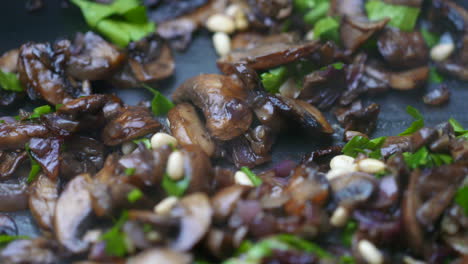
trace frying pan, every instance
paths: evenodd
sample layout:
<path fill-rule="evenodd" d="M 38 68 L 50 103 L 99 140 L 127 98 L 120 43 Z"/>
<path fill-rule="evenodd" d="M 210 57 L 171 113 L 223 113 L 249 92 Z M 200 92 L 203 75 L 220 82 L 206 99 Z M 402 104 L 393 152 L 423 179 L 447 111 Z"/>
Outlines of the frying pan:
<path fill-rule="evenodd" d="M 44 8 L 34 13 L 28 13 L 25 8 L 25 1 L 11 0 L 3 0 L 0 19 L 0 53 L 18 47 L 22 44 L 29 41 L 39 42 L 56 40 L 61 38 L 73 36 L 75 32 L 89 30 L 78 9 L 73 6 L 69 8 L 60 8 L 61 0 L 48 0 Z M 424 116 L 427 125 L 431 126 L 453 117 L 468 127 L 468 84 L 447 78 L 445 82 L 451 91 L 451 98 L 448 104 L 437 107 L 431 107 L 423 104 L 422 97 L 425 93 L 424 89 L 402 92 L 392 91 L 378 96 L 363 99 L 364 103 L 373 102 L 380 104 L 381 110 L 376 130 L 372 136 L 396 135 L 409 126 L 413 119 L 405 113 L 406 106 L 410 105 L 419 109 Z M 159 84 L 159 88 L 166 96 L 170 95 L 175 88 L 188 78 L 202 73 L 217 73 L 216 63 L 217 56 L 214 51 L 209 33 L 202 31 L 197 34 L 187 51 L 183 53 L 175 53 L 176 68 L 175 75 Z M 277 161 L 288 159 L 297 160 L 305 153 L 315 150 L 321 146 L 319 138 L 300 137 L 286 134 L 281 137 L 273 150 L 273 162 L 264 166 L 269 166 Z M 18 230 L 21 235 L 35 236 L 40 234 L 38 229 L 29 212 L 22 212 L 8 213 L 15 219 L 18 226 Z M 151 94 L 144 89 L 136 89 L 116 90 L 112 89 L 104 91 L 115 93 L 128 104 L 133 105 L 142 100 L 147 100 L 151 98 Z M 20 106 L 26 109 L 31 109 L 38 105 L 28 104 L 23 104 L 12 107 L 0 107 L 0 116 L 10 114 L 17 113 Z M 338 132 L 334 136 L 335 144 L 341 144 L 342 131 L 334 118 L 330 113 L 325 113 Z M 92 87 L 98 92 L 103 92 L 101 87 Z M 465 8 L 468 6 L 468 2 L 464 2 Z M 458 2 L 463 4 L 463 0 Z"/>

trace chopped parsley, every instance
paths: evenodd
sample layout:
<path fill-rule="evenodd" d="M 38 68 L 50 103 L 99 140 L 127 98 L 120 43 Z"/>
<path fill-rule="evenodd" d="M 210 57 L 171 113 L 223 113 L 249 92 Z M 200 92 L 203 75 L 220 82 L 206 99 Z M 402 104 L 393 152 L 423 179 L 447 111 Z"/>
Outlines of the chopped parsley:
<path fill-rule="evenodd" d="M 0 246 L 5 246 L 9 243 L 15 240 L 25 239 L 29 239 L 29 237 L 27 236 L 18 236 L 4 235 L 0 235 Z"/>
<path fill-rule="evenodd" d="M 426 29 L 422 28 L 424 29 L 421 29 L 421 33 L 427 45 L 431 48 L 434 46 L 439 43 L 440 39 L 440 35 L 431 32 Z"/>
<path fill-rule="evenodd" d="M 456 135 L 456 136 L 460 138 L 460 137 L 468 139 L 468 130 L 465 130 L 463 126 L 456 120 L 454 118 L 450 118 L 448 122 L 453 128 Z"/>
<path fill-rule="evenodd" d="M 124 172 L 126 176 L 130 176 L 134 175 L 134 174 L 136 170 L 136 168 L 125 168 Z"/>
<path fill-rule="evenodd" d="M 400 29 L 404 31 L 411 31 L 414 29 L 420 10 L 419 8 L 411 7 L 403 5 L 398 5 L 388 4 L 380 0 L 370 0 L 365 4 L 365 8 L 369 19 L 374 21 L 383 19 L 387 17 L 391 19 L 389 25 Z"/>
<path fill-rule="evenodd" d="M 147 85 L 143 84 L 142 84 L 144 88 L 145 88 L 151 92 L 152 92 L 154 96 L 151 102 L 151 106 L 153 114 L 157 116 L 159 116 L 167 114 L 171 108 L 172 109 L 175 106 L 172 101 L 171 101 L 163 95 L 158 91 Z"/>
<path fill-rule="evenodd" d="M 405 162 L 409 168 L 413 169 L 420 168 L 428 168 L 436 166 L 440 166 L 445 164 L 449 164 L 453 163 L 453 159 L 450 155 L 438 153 L 430 153 L 427 147 L 422 147 L 417 151 L 413 153 L 408 152 L 404 152 L 403 155 Z"/>
<path fill-rule="evenodd" d="M 101 240 L 105 242 L 105 250 L 108 255 L 119 257 L 123 257 L 127 254 L 128 250 L 127 239 L 126 234 L 122 230 L 123 226 L 128 219 L 128 211 L 122 211 L 121 215 L 112 228 L 105 233 L 101 236 Z"/>
<path fill-rule="evenodd" d="M 337 42 L 335 43 L 339 43 L 340 35 L 339 33 L 340 21 L 338 18 L 327 16 L 317 21 L 317 22 L 314 27 L 314 39 L 327 40 L 331 40 Z"/>
<path fill-rule="evenodd" d="M 127 198 L 130 203 L 134 203 L 139 200 L 143 197 L 143 193 L 138 189 L 136 189 L 138 188 L 134 189 L 130 192 L 128 193 Z"/>
<path fill-rule="evenodd" d="M 358 227 L 357 222 L 353 220 L 349 221 L 348 222 L 344 228 L 341 235 L 341 240 L 344 245 L 350 247 L 352 242 L 352 238 L 354 234 Z"/>
<path fill-rule="evenodd" d="M 27 118 L 30 119 L 35 119 L 39 118 L 43 115 L 48 114 L 54 112 L 51 106 L 47 105 L 45 105 L 33 109 L 33 113 Z"/>
<path fill-rule="evenodd" d="M 246 168 L 245 166 L 241 168 L 241 171 L 245 173 L 248 177 L 250 180 L 254 185 L 256 187 L 260 186 L 263 182 L 261 178 L 260 178 L 247 167 Z"/>
<path fill-rule="evenodd" d="M 368 155 L 369 157 L 378 159 L 382 157 L 381 152 L 381 147 L 384 143 L 387 137 L 381 137 L 370 140 L 367 138 L 360 136 L 355 136 L 344 146 L 342 150 L 343 154 L 348 155 L 346 156 L 356 157 L 359 153 L 363 153 Z"/>
<path fill-rule="evenodd" d="M 423 128 L 425 123 L 422 114 L 415 108 L 411 106 L 407 106 L 406 111 L 409 115 L 410 115 L 415 119 L 410 126 L 403 132 L 399 134 L 399 136 L 410 135 L 416 132 L 420 129 Z"/>
<path fill-rule="evenodd" d="M 444 81 L 444 77 L 436 70 L 437 69 L 431 66 L 429 69 L 429 75 L 428 80 L 430 83 L 439 84 L 443 82 Z"/>
<path fill-rule="evenodd" d="M 262 84 L 267 92 L 274 94 L 278 93 L 281 86 L 288 78 L 288 70 L 286 66 L 280 66 L 280 67 L 269 70 L 269 71 L 265 72 L 260 75 Z"/>
<path fill-rule="evenodd" d="M 33 157 L 31 154 L 31 150 L 28 143 L 25 146 L 25 151 L 26 149 L 30 161 L 31 167 L 30 171 L 28 175 L 27 182 L 28 184 L 33 182 L 38 176 L 39 172 L 40 172 L 41 168 L 39 164 Z"/>
<path fill-rule="evenodd" d="M 7 91 L 16 92 L 20 92 L 24 91 L 24 88 L 18 78 L 16 74 L 2 71 L 0 69 L 0 88 Z"/>
<path fill-rule="evenodd" d="M 463 208 L 466 215 L 468 215 L 468 185 L 458 189 L 456 194 L 455 197 L 455 202 Z"/>
<path fill-rule="evenodd" d="M 150 139 L 146 138 L 140 138 L 142 139 L 138 139 L 132 140 L 132 142 L 138 145 L 140 142 L 144 144 L 147 149 L 151 149 L 152 148 Z"/>
<path fill-rule="evenodd" d="M 162 185 L 167 194 L 167 195 L 171 196 L 182 197 L 185 192 L 189 186 L 190 182 L 190 178 L 188 177 L 184 177 L 183 179 L 176 181 L 170 178 L 168 174 L 166 172 L 163 177 Z"/>

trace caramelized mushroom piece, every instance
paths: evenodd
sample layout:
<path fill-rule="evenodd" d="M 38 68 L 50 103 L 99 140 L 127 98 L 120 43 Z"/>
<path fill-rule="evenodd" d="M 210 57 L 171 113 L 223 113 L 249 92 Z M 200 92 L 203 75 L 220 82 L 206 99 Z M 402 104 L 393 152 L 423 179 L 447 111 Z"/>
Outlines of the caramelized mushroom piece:
<path fill-rule="evenodd" d="M 157 132 L 161 126 L 159 122 L 153 119 L 153 116 L 147 108 L 138 106 L 127 106 L 113 119 L 105 126 L 101 134 L 101 137 L 104 143 L 109 146 L 114 146 L 130 140 L 145 136 L 146 134 Z"/>
<path fill-rule="evenodd" d="M 0 57 L 0 70 L 5 71 L 3 72 L 8 72 L 12 73 L 17 72 L 17 64 L 19 55 L 19 51 L 18 49 L 14 49 L 6 52 Z"/>
<path fill-rule="evenodd" d="M 0 149 L 23 149 L 26 143 L 28 143 L 31 138 L 36 137 L 46 137 L 49 131 L 45 126 L 41 124 L 27 123 L 18 122 L 10 123 L 4 122 L 6 123 L 0 123 Z"/>
<path fill-rule="evenodd" d="M 172 249 L 160 248 L 156 248 L 150 249 L 144 251 L 140 253 L 135 256 L 129 258 L 126 263 L 129 264 L 141 264 L 154 263 L 177 264 L 188 264 L 192 263 L 192 257 L 188 254 L 171 250 Z"/>
<path fill-rule="evenodd" d="M 209 192 L 211 188 L 212 181 L 213 175 L 213 171 L 209 157 L 199 148 L 193 145 L 189 146 L 182 150 L 184 157 L 184 167 L 185 177 L 187 177 L 191 180 L 188 188 L 186 193 L 201 192 Z"/>
<path fill-rule="evenodd" d="M 58 255 L 59 250 L 59 246 L 53 240 L 42 238 L 35 238 L 37 239 L 26 240 L 28 239 L 17 240 L 10 243 L 0 252 L 0 262 L 4 263 L 15 264 L 33 263 L 48 264 L 55 264 L 61 262 L 60 257 Z"/>
<path fill-rule="evenodd" d="M 94 174 L 101 169 L 104 163 L 105 153 L 105 148 L 102 143 L 92 138 L 80 136 L 73 136 L 65 142 L 65 149 L 62 150 L 60 154 L 61 161 L 60 162 L 60 174 L 61 178 L 71 178 L 79 174 L 85 173 Z"/>
<path fill-rule="evenodd" d="M 27 153 L 24 151 L 0 151 L 0 178 L 3 179 L 7 179 L 11 177 L 16 171 L 19 166 L 27 157 Z"/>
<path fill-rule="evenodd" d="M 360 17 L 344 16 L 341 23 L 340 30 L 340 37 L 342 41 L 345 48 L 352 52 L 354 52 L 358 49 L 369 39 L 375 34 L 383 29 L 390 20 L 389 18 L 377 21 L 369 21 L 364 17 Z"/>
<path fill-rule="evenodd" d="M 29 204 L 29 208 L 35 220 L 41 228 L 49 231 L 53 231 L 53 218 L 58 197 L 58 180 L 52 180 L 44 174 L 40 174 L 30 187 Z"/>
<path fill-rule="evenodd" d="M 193 21 L 187 18 L 181 18 L 177 19 L 168 21 L 158 24 L 157 31 L 160 36 L 165 39 L 169 41 L 170 46 L 176 50 L 183 51 L 187 49 L 192 39 L 192 34 L 197 28 L 197 24 Z"/>
<path fill-rule="evenodd" d="M 183 146 L 195 145 L 199 146 L 210 158 L 214 154 L 215 148 L 215 144 L 206 130 L 195 109 L 191 104 L 187 103 L 182 103 L 177 105 L 169 111 L 168 115 L 168 119 L 170 124 L 170 128 L 173 136 L 177 139 L 179 144 Z"/>
<path fill-rule="evenodd" d="M 416 170 L 411 173 L 408 188 L 404 194 L 401 207 L 402 207 L 402 218 L 404 231 L 408 234 L 407 239 L 408 246 L 410 246 L 411 250 L 417 253 L 421 253 L 424 242 L 423 232 L 422 228 L 417 219 L 416 213 L 422 202 L 420 196 L 418 189 L 418 183 L 420 178 L 421 172 L 420 170 Z"/>
<path fill-rule="evenodd" d="M 43 139 L 41 138 L 32 138 L 29 143 L 30 150 L 33 157 L 39 164 L 43 170 L 51 179 L 55 179 L 58 177 L 60 165 L 60 159 L 59 159 L 62 140 L 52 137 Z"/>
<path fill-rule="evenodd" d="M 436 88 L 431 90 L 423 96 L 423 102 L 428 105 L 432 105 L 436 106 L 441 105 L 448 102 L 450 98 L 450 91 L 446 85 L 438 85 Z"/>
<path fill-rule="evenodd" d="M 208 231 L 211 224 L 211 220 L 213 212 L 209 199 L 205 193 L 194 193 L 184 197 L 175 208 L 171 212 L 172 216 L 180 217 L 180 229 L 177 238 L 171 243 L 171 247 L 177 251 L 187 251 L 194 247 L 205 235 Z"/>
<path fill-rule="evenodd" d="M 353 172 L 348 175 L 340 176 L 332 179 L 330 182 L 333 192 L 333 196 L 337 203 L 348 208 L 353 208 L 364 203 L 369 200 L 374 193 L 378 189 L 377 182 L 374 176 L 365 173 L 357 172 Z"/>
<path fill-rule="evenodd" d="M 402 72 L 394 72 L 390 74 L 389 79 L 389 84 L 391 88 L 398 90 L 409 90 L 414 89 L 426 82 L 429 76 L 429 69 L 426 65 L 422 67 L 416 68 Z"/>
<path fill-rule="evenodd" d="M 91 197 L 88 188 L 87 178 L 91 176 L 85 174 L 77 176 L 67 184 L 64 190 L 57 201 L 53 222 L 55 234 L 58 241 L 64 247 L 71 252 L 76 254 L 84 252 L 88 248 L 89 243 L 81 239 L 82 234 L 80 233 L 87 224 L 92 215 Z"/>
<path fill-rule="evenodd" d="M 88 32 L 84 34 L 80 33 L 76 34 L 75 39 L 71 48 L 71 52 L 70 57 L 67 63 L 66 70 L 67 74 L 79 80 L 103 80 L 110 76 L 114 72 L 118 69 L 125 59 L 125 55 L 121 52 L 115 46 L 108 42 L 98 35 L 92 32 Z"/>
<path fill-rule="evenodd" d="M 229 187 L 224 188 L 217 192 L 211 199 L 211 203 L 213 207 L 213 216 L 216 221 L 222 221 L 226 219 L 233 211 L 237 203 L 241 198 L 247 189 L 245 186 L 238 185 L 234 185 Z"/>
<path fill-rule="evenodd" d="M 236 137 L 242 134 L 249 128 L 252 121 L 252 113 L 245 101 L 247 97 L 247 91 L 235 80 L 226 76 L 214 74 L 202 74 L 186 81 L 174 91 L 173 97 L 176 102 L 189 101 L 202 110 L 206 120 L 206 124 L 207 128 L 213 137 L 220 140 L 228 140 Z"/>
<path fill-rule="evenodd" d="M 351 130 L 360 132 L 365 134 L 370 135 L 376 127 L 378 116 L 380 112 L 380 106 L 374 103 L 364 108 L 359 100 L 357 101 L 349 107 L 340 108 L 336 109 L 334 113 L 336 116 L 338 121 L 344 128 L 346 132 Z"/>

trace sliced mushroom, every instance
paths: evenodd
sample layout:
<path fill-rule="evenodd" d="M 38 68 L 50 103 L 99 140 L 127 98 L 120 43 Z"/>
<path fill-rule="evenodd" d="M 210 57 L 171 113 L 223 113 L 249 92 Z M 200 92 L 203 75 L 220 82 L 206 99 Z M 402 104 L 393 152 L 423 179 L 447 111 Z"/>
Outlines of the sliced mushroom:
<path fill-rule="evenodd" d="M 177 251 L 187 251 L 194 247 L 205 235 L 208 231 L 211 224 L 211 220 L 213 213 L 209 199 L 205 193 L 194 193 L 183 198 L 180 202 L 177 207 L 173 209 L 172 216 L 180 216 L 180 230 L 178 235 L 171 245 L 172 248 Z"/>
<path fill-rule="evenodd" d="M 14 123 L 0 123 L 0 149 L 23 149 L 26 143 L 33 137 L 46 137 L 48 134 L 48 130 L 43 124 L 25 123 L 16 122 Z"/>
<path fill-rule="evenodd" d="M 9 180 L 5 182 L 0 183 L 0 212 L 12 212 L 17 211 L 24 210 L 28 208 L 28 199 L 29 193 L 28 186 L 24 180 L 26 178 L 18 178 L 20 179 Z M 25 166 L 22 167 L 26 168 L 19 174 L 26 176 L 29 171 Z"/>
<path fill-rule="evenodd" d="M 31 263 L 52 264 L 60 263 L 61 260 L 58 254 L 59 250 L 59 246 L 53 240 L 42 238 L 30 239 L 32 240 L 25 239 L 17 240 L 12 242 L 5 247 L 0 253 L 0 263 L 18 264 Z"/>
<path fill-rule="evenodd" d="M 193 21 L 189 19 L 184 18 L 177 19 L 168 21 L 158 24 L 157 31 L 160 36 L 165 39 L 169 41 L 171 47 L 178 51 L 182 51 L 186 50 L 192 39 L 192 33 L 197 29 L 197 24 Z"/>
<path fill-rule="evenodd" d="M 60 178 L 71 178 L 79 174 L 88 173 L 93 175 L 102 168 L 104 163 L 105 151 L 104 144 L 92 138 L 80 136 L 74 136 L 66 140 L 65 149 L 61 150 L 60 157 L 61 158 L 60 165 Z"/>
<path fill-rule="evenodd" d="M 84 174 L 77 176 L 67 184 L 64 190 L 57 201 L 54 218 L 54 229 L 57 240 L 64 247 L 71 252 L 76 254 L 84 252 L 88 248 L 89 243 L 81 239 L 82 234 L 80 233 L 87 224 L 92 215 L 91 197 L 88 188 L 88 183 L 87 179 L 90 175 Z"/>
<path fill-rule="evenodd" d="M 9 216 L 4 214 L 0 214 L 0 235 L 15 236 L 19 233 L 18 232 L 17 226 L 14 220 Z"/>
<path fill-rule="evenodd" d="M 84 34 L 78 33 L 71 48 L 71 55 L 67 63 L 66 70 L 67 74 L 79 80 L 101 80 L 105 79 L 118 69 L 125 59 L 125 55 L 116 48 L 115 46 L 108 42 L 98 35 L 92 32 L 88 32 Z"/>
<path fill-rule="evenodd" d="M 7 179 L 11 177 L 16 171 L 19 166 L 27 157 L 27 153 L 24 151 L 0 151 L 0 178 L 3 179 Z"/>
<path fill-rule="evenodd" d="M 30 187 L 29 204 L 29 208 L 34 218 L 40 227 L 46 230 L 51 231 L 53 230 L 53 218 L 58 197 L 58 180 L 52 180 L 44 174 L 40 174 L 35 182 L 34 181 Z"/>
<path fill-rule="evenodd" d="M 174 91 L 173 97 L 176 102 L 189 101 L 202 110 L 206 120 L 206 125 L 212 136 L 220 140 L 229 140 L 242 134 L 249 128 L 252 121 L 252 113 L 245 101 L 247 97 L 247 92 L 240 84 L 230 77 L 214 74 L 202 74 L 186 81 Z"/>
<path fill-rule="evenodd" d="M 418 184 L 421 174 L 421 170 L 416 170 L 411 173 L 408 188 L 404 195 L 401 207 L 402 207 L 402 218 L 404 231 L 408 234 L 407 237 L 407 242 L 413 252 L 419 253 L 422 251 L 424 242 L 423 232 L 422 228 L 417 219 L 416 213 L 422 202 L 421 203 L 420 195 L 418 191 Z"/>
<path fill-rule="evenodd" d="M 192 259 L 191 255 L 184 253 L 174 251 L 169 249 L 163 248 L 157 248 L 153 249 L 149 249 L 140 253 L 135 256 L 129 258 L 126 263 L 129 264 L 141 264 L 154 263 L 177 264 L 188 264 L 192 263 Z"/>
<path fill-rule="evenodd" d="M 234 185 L 229 187 L 222 189 L 218 192 L 212 197 L 211 202 L 213 209 L 214 219 L 217 221 L 221 221 L 227 218 L 231 214 L 235 207 L 238 201 L 239 201 L 246 190 L 246 187 L 239 185 Z"/>
<path fill-rule="evenodd" d="M 209 192 L 211 188 L 212 181 L 213 175 L 213 171 L 209 157 L 199 148 L 195 146 L 187 146 L 182 152 L 184 156 L 184 167 L 185 177 L 188 177 L 190 180 L 190 184 L 187 190 L 187 193 L 198 192 Z"/>
<path fill-rule="evenodd" d="M 344 46 L 346 48 L 352 52 L 354 52 L 358 49 L 369 39 L 375 34 L 384 28 L 385 26 L 390 20 L 389 18 L 377 21 L 369 21 L 365 18 L 359 17 L 345 16 L 342 20 L 340 28 L 340 36 Z"/>
<path fill-rule="evenodd" d="M 336 109 L 334 113 L 336 116 L 338 121 L 344 128 L 346 132 L 351 130 L 360 132 L 365 134 L 370 135 L 376 127 L 378 116 L 380 112 L 380 106 L 374 103 L 364 108 L 359 100 L 357 101 L 349 107 L 345 107 Z"/>
<path fill-rule="evenodd" d="M 429 69 L 426 65 L 422 67 L 416 68 L 402 72 L 394 73 L 390 74 L 389 81 L 390 87 L 397 90 L 409 90 L 414 89 L 421 85 L 421 84 L 425 83 L 429 76 Z"/>
<path fill-rule="evenodd" d="M 109 146 L 113 146 L 147 135 L 147 134 L 157 132 L 161 126 L 161 125 L 158 121 L 154 120 L 150 112 L 147 108 L 138 106 L 127 106 L 113 119 L 105 126 L 101 134 L 101 137 L 104 143 Z"/>
<path fill-rule="evenodd" d="M 31 154 L 34 158 L 39 164 L 43 170 L 51 179 L 55 179 L 58 177 L 60 165 L 60 159 L 59 159 L 62 140 L 52 137 L 42 139 L 44 138 L 32 138 L 29 143 Z"/>
<path fill-rule="evenodd" d="M 377 182 L 374 176 L 364 173 L 358 172 L 354 172 L 347 175 L 340 176 L 332 179 L 330 183 L 333 190 L 334 199 L 341 205 L 348 208 L 353 208 L 358 205 L 362 204 L 369 200 L 374 193 L 378 188 Z"/>
<path fill-rule="evenodd" d="M 169 111 L 168 115 L 168 119 L 170 124 L 170 128 L 173 136 L 177 139 L 179 144 L 183 146 L 194 145 L 198 146 L 210 157 L 214 154 L 215 148 L 215 144 L 206 130 L 195 109 L 191 104 L 186 103 L 182 103 L 177 105 Z"/>

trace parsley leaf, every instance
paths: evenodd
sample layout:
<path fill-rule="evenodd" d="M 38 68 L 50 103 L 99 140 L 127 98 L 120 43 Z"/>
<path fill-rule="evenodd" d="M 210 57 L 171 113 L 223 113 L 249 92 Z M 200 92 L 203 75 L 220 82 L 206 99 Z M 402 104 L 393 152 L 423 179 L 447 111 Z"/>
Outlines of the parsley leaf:
<path fill-rule="evenodd" d="M 149 34 L 155 31 L 155 24 L 149 21 L 147 17 L 146 8 L 137 0 L 116 0 L 111 4 L 101 4 L 86 0 L 70 0 L 80 8 L 88 25 L 100 32 L 114 43 L 122 47 L 126 47 L 130 41 L 137 41 Z"/>
<path fill-rule="evenodd" d="M 403 155 L 404 159 L 409 168 L 413 169 L 420 168 L 428 168 L 436 166 L 440 166 L 445 164 L 449 164 L 453 163 L 453 159 L 450 155 L 438 153 L 430 153 L 427 147 L 423 147 L 414 153 L 404 152 Z"/>
<path fill-rule="evenodd" d="M 29 237 L 25 236 L 18 236 L 4 235 L 0 235 L 0 246 L 5 246 L 9 243 L 15 240 L 25 239 L 29 239 Z"/>
<path fill-rule="evenodd" d="M 260 75 L 262 84 L 267 92 L 274 94 L 278 93 L 281 86 L 288 78 L 289 77 L 288 68 L 285 66 L 280 66 L 280 67 L 272 69 L 267 72 L 265 72 Z"/>
<path fill-rule="evenodd" d="M 341 234 L 341 240 L 344 245 L 350 247 L 352 242 L 352 237 L 357 229 L 358 227 L 357 222 L 353 220 L 350 221 L 349 220 Z"/>
<path fill-rule="evenodd" d="M 431 83 L 439 84 L 443 82 L 444 81 L 444 77 L 433 67 L 430 67 L 429 72 L 428 82 L 429 81 Z"/>
<path fill-rule="evenodd" d="M 391 19 L 389 25 L 400 29 L 404 31 L 412 31 L 416 23 L 420 10 L 419 8 L 405 6 L 403 5 L 396 5 L 388 4 L 382 1 L 378 0 L 372 0 L 365 3 L 365 8 L 367 12 L 368 18 L 371 20 L 380 20 L 388 17 Z"/>
<path fill-rule="evenodd" d="M 25 149 L 28 155 L 30 160 L 31 168 L 28 176 L 27 181 L 28 184 L 33 182 L 37 177 L 41 169 L 41 168 L 38 162 L 32 157 L 30 148 L 28 143 L 25 145 Z"/>
<path fill-rule="evenodd" d="M 138 189 L 136 188 L 134 189 L 128 193 L 127 198 L 130 203 L 134 203 L 143 197 L 143 193 Z"/>
<path fill-rule="evenodd" d="M 112 256 L 123 257 L 127 254 L 128 249 L 127 242 L 127 238 L 124 232 L 121 230 L 123 226 L 128 219 L 128 211 L 123 211 L 120 217 L 113 227 L 101 236 L 101 240 L 105 241 L 105 249 L 106 253 Z"/>
<path fill-rule="evenodd" d="M 135 173 L 136 169 L 134 168 L 125 168 L 124 173 L 126 174 L 124 175 L 131 176 Z"/>
<path fill-rule="evenodd" d="M 163 177 L 162 185 L 164 189 L 169 196 L 172 196 L 181 197 L 185 192 L 189 186 L 190 182 L 190 178 L 188 177 L 184 177 L 183 179 L 176 181 L 170 178 L 166 172 Z"/>
<path fill-rule="evenodd" d="M 132 140 L 132 142 L 138 145 L 140 142 L 144 144 L 147 149 L 151 149 L 152 148 L 150 139 L 146 138 L 140 138 L 142 139 L 138 139 Z"/>
<path fill-rule="evenodd" d="M 360 136 L 355 136 L 344 146 L 342 150 L 343 154 L 348 155 L 346 156 L 356 157 L 359 153 L 363 153 L 368 155 L 369 157 L 378 159 L 381 158 L 381 152 L 380 148 L 384 143 L 387 137 L 381 137 L 370 140 L 364 137 Z"/>
<path fill-rule="evenodd" d="M 42 115 L 47 114 L 53 112 L 53 110 L 50 105 L 46 105 L 38 107 L 34 109 L 33 108 L 33 113 L 27 118 L 29 119 L 36 119 L 41 117 Z"/>
<path fill-rule="evenodd" d="M 458 189 L 456 194 L 455 197 L 455 202 L 459 204 L 464 210 L 465 214 L 467 214 L 468 216 L 468 185 Z"/>
<path fill-rule="evenodd" d="M 261 178 L 260 178 L 247 167 L 243 166 L 245 167 L 241 167 L 241 171 L 245 173 L 254 185 L 256 187 L 260 186 L 263 182 Z"/>
<path fill-rule="evenodd" d="M 451 126 L 452 126 L 457 137 L 461 137 L 466 138 L 468 139 L 468 130 L 465 130 L 463 126 L 456 120 L 454 118 L 450 118 L 448 121 Z"/>
<path fill-rule="evenodd" d="M 145 84 L 141 85 L 148 90 L 153 93 L 154 96 L 151 103 L 151 106 L 153 114 L 157 116 L 164 115 L 168 113 L 170 109 L 172 109 L 175 105 L 167 98 L 158 91 L 149 86 Z"/>
<path fill-rule="evenodd" d="M 327 15 L 330 5 L 331 4 L 327 1 L 321 1 L 312 9 L 307 12 L 304 16 L 304 20 L 307 24 L 314 25 L 318 21 Z"/>
<path fill-rule="evenodd" d="M 440 39 L 440 35 L 439 35 L 435 33 L 430 32 L 426 29 L 422 28 L 421 31 L 421 33 L 427 45 L 431 48 L 437 44 L 439 43 Z"/>
<path fill-rule="evenodd" d="M 425 123 L 422 115 L 416 108 L 409 106 L 407 106 L 406 111 L 408 114 L 412 116 L 415 120 L 405 131 L 399 134 L 399 136 L 410 135 L 422 128 L 423 128 Z"/>
<path fill-rule="evenodd" d="M 340 38 L 339 35 L 339 31 L 340 23 L 339 19 L 329 16 L 328 16 L 317 21 L 317 22 L 314 27 L 314 39 L 329 40 L 336 41 L 334 42 L 338 43 Z"/>
<path fill-rule="evenodd" d="M 20 92 L 24 91 L 24 89 L 16 74 L 2 71 L 0 69 L 0 86 L 3 90 L 15 92 Z"/>

